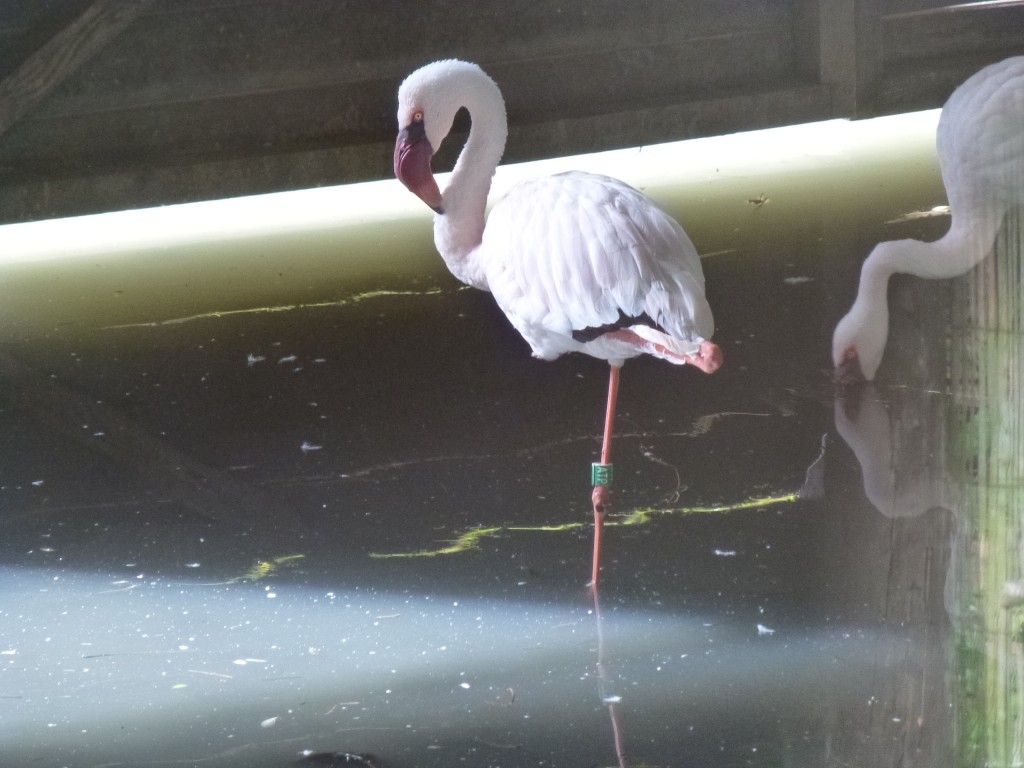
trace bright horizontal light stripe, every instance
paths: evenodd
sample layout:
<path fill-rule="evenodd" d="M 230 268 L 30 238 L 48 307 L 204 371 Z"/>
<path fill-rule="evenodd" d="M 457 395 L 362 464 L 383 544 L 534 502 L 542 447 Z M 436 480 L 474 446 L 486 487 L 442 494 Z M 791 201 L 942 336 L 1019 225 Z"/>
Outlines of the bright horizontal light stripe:
<path fill-rule="evenodd" d="M 295 233 L 341 229 L 382 222 L 421 219 L 433 214 L 394 180 L 388 180 L 91 215 L 0 226 L 0 265 L 167 248 L 202 243 L 219 243 Z M 704 185 L 744 177 L 768 177 L 778 173 L 848 164 L 851 152 L 869 151 L 895 138 L 934 133 L 938 110 L 859 121 L 837 120 L 502 166 L 495 176 L 492 200 L 523 178 L 575 169 L 615 176 L 657 197 L 658 188 L 681 185 Z M 443 189 L 448 174 L 439 174 L 439 183 Z"/>

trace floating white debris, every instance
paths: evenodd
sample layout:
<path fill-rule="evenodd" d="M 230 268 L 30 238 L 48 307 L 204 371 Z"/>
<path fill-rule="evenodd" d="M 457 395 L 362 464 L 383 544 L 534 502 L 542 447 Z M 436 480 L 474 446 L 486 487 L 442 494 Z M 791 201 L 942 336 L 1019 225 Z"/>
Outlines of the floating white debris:
<path fill-rule="evenodd" d="M 737 552 L 734 550 L 724 550 L 715 548 L 714 553 L 715 555 L 721 557 L 731 557 L 736 556 Z"/>
<path fill-rule="evenodd" d="M 783 282 L 788 285 L 797 285 L 807 283 L 813 281 L 813 278 L 809 276 L 796 276 L 784 278 Z"/>
<path fill-rule="evenodd" d="M 261 721 L 260 726 L 262 728 L 269 728 L 275 725 L 279 718 L 279 716 L 274 716 Z"/>
<path fill-rule="evenodd" d="M 602 702 L 606 704 L 614 704 L 622 702 L 622 697 L 618 695 L 610 695 L 608 696 L 602 697 Z"/>
<path fill-rule="evenodd" d="M 292 363 L 297 361 L 297 356 L 293 354 L 279 358 L 278 364 Z"/>
<path fill-rule="evenodd" d="M 468 689 L 471 687 L 470 683 L 466 682 L 462 682 L 461 684 L 460 682 L 460 687 L 464 689 Z"/>
<path fill-rule="evenodd" d="M 776 630 L 770 628 L 762 624 L 757 624 L 758 635 L 773 635 Z"/>
<path fill-rule="evenodd" d="M 266 360 L 265 356 L 259 355 L 255 355 L 251 353 L 247 355 L 247 365 L 251 367 L 252 366 L 259 362 L 265 361 Z"/>
<path fill-rule="evenodd" d="M 30 483 L 34 486 L 38 487 L 43 485 L 45 481 L 41 479 L 37 480 L 35 480 Z"/>
<path fill-rule="evenodd" d="M 322 450 L 323 446 L 319 445 L 312 444 L 308 442 L 304 441 L 300 446 L 300 450 L 304 453 Z"/>

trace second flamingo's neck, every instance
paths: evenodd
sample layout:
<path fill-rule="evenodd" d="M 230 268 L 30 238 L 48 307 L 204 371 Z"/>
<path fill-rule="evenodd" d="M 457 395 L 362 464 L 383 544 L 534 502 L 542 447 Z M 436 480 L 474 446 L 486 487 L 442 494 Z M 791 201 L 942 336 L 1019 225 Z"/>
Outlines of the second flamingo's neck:
<path fill-rule="evenodd" d="M 889 277 L 895 273 L 903 273 L 929 279 L 944 279 L 959 276 L 974 267 L 991 251 L 1001 217 L 987 212 L 982 214 L 956 219 L 943 237 L 933 242 L 926 242 L 910 239 L 879 243 L 866 260 L 862 269 L 858 297 L 871 297 L 884 300 Z"/>
<path fill-rule="evenodd" d="M 503 153 L 507 134 L 506 114 L 502 97 L 494 83 L 484 76 L 482 80 L 475 79 L 465 85 L 464 101 L 471 118 L 471 127 L 468 139 L 456 163 L 443 196 L 444 213 L 436 216 L 434 224 L 435 244 L 453 275 L 462 281 L 477 288 L 487 289 L 486 277 L 478 254 L 484 231 L 487 199 L 493 175 Z"/>
<path fill-rule="evenodd" d="M 962 216 L 955 218 L 950 228 L 942 238 L 931 243 L 922 243 L 912 240 L 898 241 L 907 245 L 897 251 L 891 251 L 890 271 L 906 273 L 929 279 L 946 279 L 964 274 L 976 265 L 990 253 L 1002 218 L 1002 210 L 989 209 L 970 216 Z"/>
<path fill-rule="evenodd" d="M 888 334 L 889 316 L 887 298 L 888 281 L 893 273 L 903 273 L 930 279 L 950 278 L 963 274 L 983 259 L 992 247 L 1000 217 L 984 210 L 955 220 L 944 237 L 929 243 L 911 239 L 882 242 L 875 247 L 862 266 L 857 296 L 850 310 L 837 325 L 833 338 L 833 362 L 839 367 L 853 353 L 865 378 L 872 379 L 881 361 Z"/>

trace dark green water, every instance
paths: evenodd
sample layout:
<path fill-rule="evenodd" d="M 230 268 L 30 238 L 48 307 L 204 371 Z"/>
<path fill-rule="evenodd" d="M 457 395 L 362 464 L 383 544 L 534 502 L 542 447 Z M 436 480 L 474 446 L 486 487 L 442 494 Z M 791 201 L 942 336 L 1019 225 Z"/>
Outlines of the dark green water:
<path fill-rule="evenodd" d="M 615 731 L 632 766 L 954 765 L 965 704 L 956 643 L 969 637 L 951 590 L 972 556 L 944 484 L 952 287 L 908 279 L 893 283 L 893 339 L 879 385 L 858 408 L 835 398 L 827 375 L 831 329 L 852 298 L 859 261 L 880 238 L 940 235 L 944 219 L 885 226 L 876 203 L 850 204 L 833 218 L 824 207 L 794 229 L 772 225 L 772 205 L 785 210 L 786 194 L 764 189 L 771 202 L 754 207 L 733 243 L 711 232 L 699 237 L 705 268 L 726 365 L 713 376 L 644 359 L 624 367 L 615 455 L 618 526 L 608 527 L 599 613 L 590 590 L 589 466 L 598 450 L 607 374 L 604 363 L 580 357 L 536 362 L 485 293 L 461 289 L 445 277 L 379 279 L 355 302 L 351 290 L 324 288 L 306 308 L 200 317 L 180 323 L 111 328 L 76 321 L 0 349 L 0 578 L 0 766 L 287 766 L 314 752 L 366 754 L 378 768 L 441 766 L 616 766 Z M 376 557 L 440 551 L 480 529 L 465 551 L 409 557 Z M 753 498 L 766 503 L 732 510 L 688 512 L 691 507 L 737 507 Z"/>

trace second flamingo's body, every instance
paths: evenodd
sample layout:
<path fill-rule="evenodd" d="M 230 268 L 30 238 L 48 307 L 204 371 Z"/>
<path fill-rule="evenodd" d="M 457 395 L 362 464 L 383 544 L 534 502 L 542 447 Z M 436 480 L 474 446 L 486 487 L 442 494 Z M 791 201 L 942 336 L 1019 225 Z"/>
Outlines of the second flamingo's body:
<path fill-rule="evenodd" d="M 887 292 L 889 277 L 896 272 L 934 279 L 963 275 L 989 254 L 1007 211 L 1024 205 L 1024 55 L 995 63 L 974 74 L 953 92 L 942 109 L 937 129 L 937 156 L 952 216 L 949 230 L 941 239 L 928 243 L 912 239 L 879 242 L 862 265 L 857 296 L 851 309 L 838 323 L 833 334 L 833 359 L 839 381 L 873 379 L 882 359 L 889 330 Z"/>

